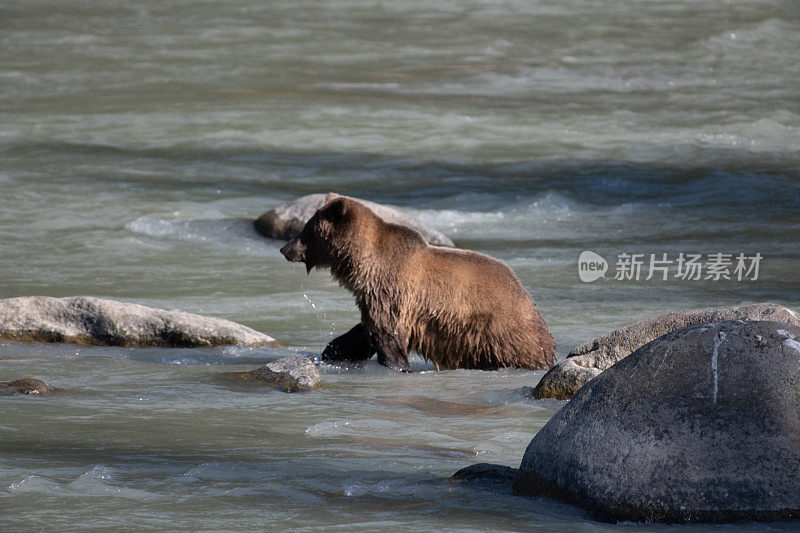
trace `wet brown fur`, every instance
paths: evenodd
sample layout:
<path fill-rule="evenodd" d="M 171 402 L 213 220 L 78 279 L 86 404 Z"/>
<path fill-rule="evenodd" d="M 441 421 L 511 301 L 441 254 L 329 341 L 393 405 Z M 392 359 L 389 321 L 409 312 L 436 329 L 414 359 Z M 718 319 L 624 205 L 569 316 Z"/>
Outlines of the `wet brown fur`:
<path fill-rule="evenodd" d="M 289 260 L 303 260 L 308 268 L 330 268 L 333 278 L 353 293 L 362 315 L 362 323 L 329 345 L 325 353 L 356 351 L 360 354 L 339 354 L 340 358 L 367 359 L 377 350 L 380 363 L 401 370 L 408 370 L 407 353 L 414 350 L 441 369 L 467 368 L 488 370 L 503 367 L 542 369 L 551 367 L 555 362 L 554 341 L 535 305 L 512 271 L 500 261 L 476 252 L 428 245 L 418 233 L 405 227 L 385 222 L 364 205 L 349 198 L 330 194 L 326 203 L 309 221 L 299 236 L 282 250 Z M 303 256 L 291 259 L 286 250 L 292 247 Z"/>

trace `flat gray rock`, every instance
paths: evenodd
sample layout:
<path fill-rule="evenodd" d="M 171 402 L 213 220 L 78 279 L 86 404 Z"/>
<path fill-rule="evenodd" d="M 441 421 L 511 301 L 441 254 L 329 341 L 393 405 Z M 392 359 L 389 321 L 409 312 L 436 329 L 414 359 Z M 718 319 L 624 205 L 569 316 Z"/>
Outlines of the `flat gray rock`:
<path fill-rule="evenodd" d="M 62 342 L 87 345 L 190 347 L 224 345 L 230 344 L 254 346 L 274 344 L 276 339 L 231 321 L 183 312 L 162 310 L 135 304 L 91 297 L 79 297 L 59 298 L 32 296 L 0 299 L 0 338 L 22 341 L 49 342 Z"/>
<path fill-rule="evenodd" d="M 25 378 L 8 382 L 0 383 L 0 396 L 21 395 L 50 395 L 54 390 L 51 386 L 41 380 L 29 378 Z"/>
<path fill-rule="evenodd" d="M 269 238 L 289 240 L 299 234 L 305 224 L 325 202 L 326 194 L 311 194 L 278 206 L 266 212 L 254 221 L 254 226 L 258 232 Z M 371 209 L 374 213 L 387 222 L 405 226 L 419 232 L 428 243 L 432 245 L 454 247 L 454 243 L 445 235 L 414 218 L 396 209 L 380 204 L 365 200 L 354 198 Z"/>
<path fill-rule="evenodd" d="M 784 323 L 728 321 L 682 328 L 645 345 L 592 380 L 541 429 L 528 446 L 513 488 L 523 494 L 546 494 L 583 507 L 596 518 L 608 521 L 655 521 L 660 522 L 766 520 L 800 517 L 800 364 L 800 327 Z"/>
<path fill-rule="evenodd" d="M 564 400 L 572 398 L 586 383 L 617 362 L 647 343 L 675 330 L 694 325 L 729 320 L 779 321 L 800 326 L 800 317 L 788 308 L 772 303 L 755 304 L 714 309 L 682 311 L 664 314 L 654 318 L 634 323 L 587 342 L 573 349 L 566 358 L 547 372 L 533 390 L 533 396 L 538 399 L 549 398 Z"/>
<path fill-rule="evenodd" d="M 257 369 L 247 372 L 230 373 L 229 377 L 248 383 L 271 387 L 288 392 L 300 392 L 313 390 L 322 385 L 322 379 L 315 365 L 307 358 L 299 356 L 289 356 L 277 360 Z"/>

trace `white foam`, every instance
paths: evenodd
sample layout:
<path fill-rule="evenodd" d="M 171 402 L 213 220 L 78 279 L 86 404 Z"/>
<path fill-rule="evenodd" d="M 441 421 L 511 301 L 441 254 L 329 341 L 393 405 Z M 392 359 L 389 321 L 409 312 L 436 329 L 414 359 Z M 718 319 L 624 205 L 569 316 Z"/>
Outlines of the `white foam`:
<path fill-rule="evenodd" d="M 101 465 L 96 465 L 90 470 L 81 475 L 74 481 L 68 484 L 65 488 L 71 492 L 79 493 L 80 495 L 97 496 L 110 496 L 141 500 L 155 499 L 155 495 L 146 491 L 124 487 L 116 486 L 109 484 L 114 478 L 114 472 L 108 467 Z"/>
<path fill-rule="evenodd" d="M 464 206 L 460 209 L 445 208 L 441 209 L 402 209 L 425 223 L 454 237 L 483 238 L 508 241 L 536 238 L 566 238 L 573 239 L 582 235 L 595 237 L 597 224 L 603 224 L 608 227 L 624 226 L 637 211 L 646 208 L 641 205 L 628 203 L 617 205 L 594 205 L 577 201 L 557 192 L 547 192 L 512 202 L 500 195 L 458 195 L 440 203 L 449 206 Z M 592 220 L 590 224 L 584 223 L 585 218 Z"/>
<path fill-rule="evenodd" d="M 376 419 L 363 419 L 359 420 L 345 419 L 334 419 L 327 421 L 321 422 L 308 427 L 305 432 L 308 436 L 332 436 L 347 435 L 370 436 L 393 433 L 397 434 L 402 428 L 400 424 L 386 420 Z"/>
<path fill-rule="evenodd" d="M 269 240 L 259 236 L 248 221 L 243 219 L 171 219 L 142 216 L 126 224 L 125 228 L 134 233 L 151 237 L 208 244 L 210 246 L 223 247 L 227 251 L 248 255 L 261 255 L 274 252 L 274 245 Z"/>
<path fill-rule="evenodd" d="M 351 483 L 345 485 L 342 490 L 343 494 L 348 497 L 358 497 L 363 496 L 367 494 L 367 490 L 364 484 L 360 483 Z"/>
<path fill-rule="evenodd" d="M 60 489 L 60 485 L 56 482 L 47 478 L 35 475 L 30 475 L 20 481 L 9 484 L 9 491 L 13 493 L 39 492 L 44 493 L 52 493 L 56 492 Z"/>
<path fill-rule="evenodd" d="M 125 228 L 136 233 L 140 233 L 152 236 L 163 236 L 172 235 L 178 233 L 175 223 L 170 221 L 143 216 L 125 225 Z"/>
<path fill-rule="evenodd" d="M 11 483 L 8 490 L 14 493 L 34 493 L 57 494 L 72 496 L 110 496 L 141 500 L 148 500 L 156 498 L 156 495 L 146 491 L 125 487 L 116 486 L 110 484 L 114 479 L 114 472 L 108 467 L 101 465 L 96 465 L 73 481 L 64 485 L 48 478 L 36 475 L 30 475 L 18 482 Z"/>
<path fill-rule="evenodd" d="M 509 455 L 513 455 L 514 451 L 525 448 L 532 437 L 531 433 L 516 431 L 509 431 L 493 437 L 487 441 L 481 442 L 472 449 L 476 455 L 495 455 L 499 457 L 503 457 Z"/>
<path fill-rule="evenodd" d="M 197 365 L 202 363 L 194 358 L 183 357 L 178 359 L 172 359 L 168 357 L 163 357 L 161 362 L 166 364 L 183 365 Z"/>
<path fill-rule="evenodd" d="M 340 429 L 349 427 L 352 421 L 344 419 L 342 420 L 335 420 L 318 423 L 308 427 L 305 432 L 307 435 L 318 436 L 322 436 L 339 433 Z"/>

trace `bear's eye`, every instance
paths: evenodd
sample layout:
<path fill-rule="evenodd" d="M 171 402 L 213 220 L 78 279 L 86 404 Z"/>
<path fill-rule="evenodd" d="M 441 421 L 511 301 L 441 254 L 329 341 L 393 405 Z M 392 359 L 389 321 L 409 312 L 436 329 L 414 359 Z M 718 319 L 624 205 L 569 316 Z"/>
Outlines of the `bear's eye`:
<path fill-rule="evenodd" d="M 309 239 L 324 237 L 330 230 L 332 224 L 321 216 L 322 214 L 318 212 L 306 225 L 304 229 L 304 232 Z"/>

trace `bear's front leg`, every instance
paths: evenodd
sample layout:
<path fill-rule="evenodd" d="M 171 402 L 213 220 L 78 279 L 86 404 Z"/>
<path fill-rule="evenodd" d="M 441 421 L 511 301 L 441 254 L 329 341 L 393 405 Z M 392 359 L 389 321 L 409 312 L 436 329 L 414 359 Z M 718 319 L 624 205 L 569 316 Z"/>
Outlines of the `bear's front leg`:
<path fill-rule="evenodd" d="M 359 323 L 347 332 L 331 341 L 326 347 L 321 356 L 322 361 L 349 361 L 351 362 L 369 360 L 375 352 L 371 344 L 368 330 L 363 323 Z"/>
<path fill-rule="evenodd" d="M 408 360 L 408 353 L 407 346 L 403 343 L 402 338 L 397 332 L 373 331 L 371 335 L 372 342 L 376 349 L 379 363 L 392 369 L 403 372 L 411 372 Z"/>

